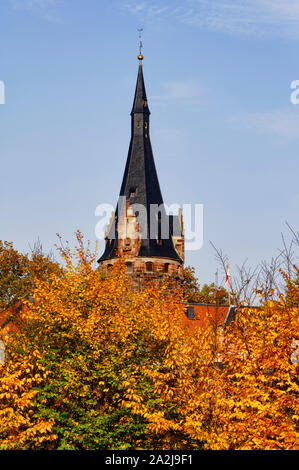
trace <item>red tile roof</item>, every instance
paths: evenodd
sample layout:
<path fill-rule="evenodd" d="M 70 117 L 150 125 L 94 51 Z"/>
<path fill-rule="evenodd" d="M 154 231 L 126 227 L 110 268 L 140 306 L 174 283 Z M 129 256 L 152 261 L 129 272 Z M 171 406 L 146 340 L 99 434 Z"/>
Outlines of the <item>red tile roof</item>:
<path fill-rule="evenodd" d="M 207 326 L 210 322 L 214 326 L 224 326 L 228 317 L 230 306 L 225 306 L 221 305 L 219 306 L 208 304 L 195 304 L 187 303 L 186 306 L 186 314 L 183 318 L 183 325 L 189 328 L 193 329 L 198 327 L 203 328 Z M 187 306 L 193 307 L 194 318 L 187 318 Z"/>

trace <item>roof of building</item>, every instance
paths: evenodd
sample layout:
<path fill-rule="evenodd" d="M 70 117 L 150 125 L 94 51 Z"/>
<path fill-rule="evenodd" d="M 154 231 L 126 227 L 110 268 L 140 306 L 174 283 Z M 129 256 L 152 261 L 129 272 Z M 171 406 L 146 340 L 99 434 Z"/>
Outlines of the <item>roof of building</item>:
<path fill-rule="evenodd" d="M 183 319 L 183 325 L 188 327 L 192 329 L 199 328 L 197 327 L 203 328 L 210 324 L 216 327 L 222 327 L 226 326 L 230 324 L 233 318 L 235 310 L 235 306 L 226 305 L 204 304 L 186 303 L 186 314 Z"/>
<path fill-rule="evenodd" d="M 148 115 L 150 114 L 150 111 L 148 105 L 146 92 L 145 87 L 141 60 L 140 59 L 139 64 L 138 73 L 135 92 L 134 100 L 132 109 L 131 114 L 132 115 L 136 113 L 142 113 Z"/>
<path fill-rule="evenodd" d="M 155 257 L 172 259 L 181 262 L 181 259 L 174 247 L 171 234 L 171 229 L 168 227 L 168 234 L 161 236 L 161 222 L 158 222 L 158 230 L 156 236 L 153 236 L 153 217 L 157 219 L 159 215 L 162 220 L 169 220 L 169 216 L 166 214 L 156 169 L 150 140 L 149 129 L 149 115 L 150 115 L 144 82 L 142 66 L 142 61 L 140 59 L 139 64 L 137 80 L 133 105 L 131 113 L 131 137 L 127 159 L 120 192 L 120 196 L 130 203 L 133 208 L 136 215 L 139 226 L 143 227 L 143 235 L 138 255 L 140 257 Z M 115 218 L 112 224 L 104 252 L 98 262 L 117 257 L 118 244 L 117 233 L 118 222 L 122 209 L 119 202 L 117 206 Z M 138 208 L 136 205 L 142 205 L 145 209 L 145 217 Z"/>

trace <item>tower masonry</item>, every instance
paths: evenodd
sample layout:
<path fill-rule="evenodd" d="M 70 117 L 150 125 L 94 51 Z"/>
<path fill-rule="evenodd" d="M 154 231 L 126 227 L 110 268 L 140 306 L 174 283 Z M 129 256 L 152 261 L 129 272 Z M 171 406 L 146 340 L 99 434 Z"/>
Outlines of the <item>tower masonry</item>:
<path fill-rule="evenodd" d="M 142 65 L 143 56 L 140 52 L 138 56 L 139 63 L 137 80 L 133 105 L 131 113 L 131 137 L 127 159 L 116 210 L 112 215 L 105 237 L 105 251 L 98 261 L 100 266 L 109 268 L 122 254 L 126 257 L 127 273 L 134 286 L 139 287 L 152 278 L 162 282 L 170 277 L 179 282 L 182 277 L 184 258 L 184 231 L 182 214 L 180 210 L 177 215 L 168 214 L 164 204 L 155 165 L 150 139 L 150 112 L 145 89 Z"/>

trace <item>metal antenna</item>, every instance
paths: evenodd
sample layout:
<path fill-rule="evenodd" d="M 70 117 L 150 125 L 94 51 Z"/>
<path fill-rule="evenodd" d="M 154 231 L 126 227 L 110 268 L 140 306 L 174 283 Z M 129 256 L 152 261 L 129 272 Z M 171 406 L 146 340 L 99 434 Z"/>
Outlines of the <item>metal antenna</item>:
<path fill-rule="evenodd" d="M 140 39 L 139 48 L 139 54 L 142 55 L 142 46 L 143 48 L 142 39 L 141 41 L 142 36 L 141 34 L 143 30 L 143 28 L 139 28 L 141 29 L 137 29 L 137 30 L 139 34 L 139 41 Z"/>

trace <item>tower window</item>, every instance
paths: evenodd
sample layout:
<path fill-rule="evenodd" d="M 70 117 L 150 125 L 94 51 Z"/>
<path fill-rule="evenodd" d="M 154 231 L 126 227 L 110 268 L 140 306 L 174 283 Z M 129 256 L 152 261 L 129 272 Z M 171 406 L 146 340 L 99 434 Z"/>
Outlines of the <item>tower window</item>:
<path fill-rule="evenodd" d="M 4 365 L 5 361 L 5 345 L 3 341 L 1 339 L 0 341 L 0 364 L 3 365 Z"/>
<path fill-rule="evenodd" d="M 131 187 L 129 193 L 129 197 L 134 197 L 136 193 L 136 187 Z"/>
<path fill-rule="evenodd" d="M 149 128 L 148 127 L 148 123 L 146 121 L 144 124 L 145 129 Z"/>
<path fill-rule="evenodd" d="M 169 272 L 169 263 L 165 263 L 164 268 L 164 272 L 167 273 Z"/>
<path fill-rule="evenodd" d="M 133 273 L 133 264 L 131 262 L 127 262 L 129 263 L 126 263 L 127 270 L 125 271 L 128 273 Z"/>
<path fill-rule="evenodd" d="M 153 263 L 149 262 L 147 262 L 146 265 L 146 272 L 153 272 Z"/>
<path fill-rule="evenodd" d="M 194 307 L 192 306 L 188 306 L 187 309 L 187 318 L 190 319 L 194 319 L 195 317 L 194 311 Z"/>

